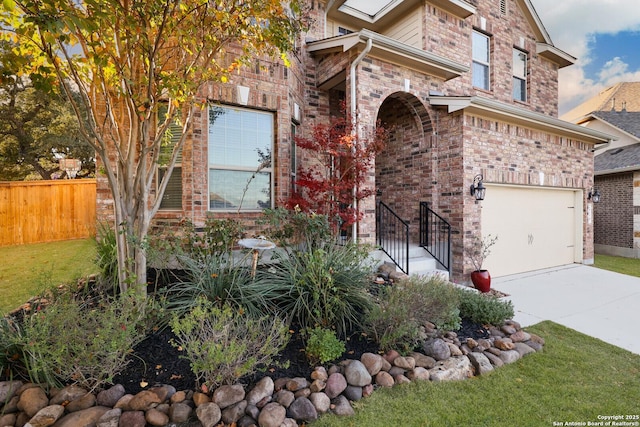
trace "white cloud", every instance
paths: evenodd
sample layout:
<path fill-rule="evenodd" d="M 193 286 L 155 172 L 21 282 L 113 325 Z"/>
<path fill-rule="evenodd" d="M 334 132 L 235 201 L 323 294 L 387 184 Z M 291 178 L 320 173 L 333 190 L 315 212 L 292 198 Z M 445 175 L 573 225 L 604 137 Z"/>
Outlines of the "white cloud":
<path fill-rule="evenodd" d="M 640 70 L 632 70 L 619 58 L 611 58 L 600 72 L 597 80 L 586 78 L 583 67 L 590 62 L 589 41 L 593 40 L 594 34 L 599 33 L 615 34 L 622 31 L 640 31 L 640 9 L 636 0 L 531 0 L 555 46 L 578 58 L 576 64 L 561 70 L 559 76 L 559 106 L 561 114 L 593 96 L 605 88 L 621 81 L 640 81 Z"/>

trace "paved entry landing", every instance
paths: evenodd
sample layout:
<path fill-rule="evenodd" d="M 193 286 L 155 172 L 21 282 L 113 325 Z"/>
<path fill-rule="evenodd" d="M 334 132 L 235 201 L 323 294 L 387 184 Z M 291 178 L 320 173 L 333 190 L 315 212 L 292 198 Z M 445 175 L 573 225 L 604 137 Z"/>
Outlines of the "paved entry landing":
<path fill-rule="evenodd" d="M 524 327 L 546 320 L 552 321 L 640 355 L 640 278 L 630 276 L 579 264 L 565 266 L 496 278 L 492 279 L 492 287 L 510 295 L 507 299 L 513 302 L 515 313 L 514 319 Z"/>

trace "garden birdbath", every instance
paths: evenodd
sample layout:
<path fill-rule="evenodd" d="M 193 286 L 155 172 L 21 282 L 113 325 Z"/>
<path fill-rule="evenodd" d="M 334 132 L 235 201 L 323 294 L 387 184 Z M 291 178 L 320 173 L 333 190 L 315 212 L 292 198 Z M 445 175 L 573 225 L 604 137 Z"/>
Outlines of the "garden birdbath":
<path fill-rule="evenodd" d="M 256 272 L 257 266 L 258 257 L 260 252 L 268 249 L 272 249 L 276 247 L 275 243 L 272 242 L 265 239 L 255 238 L 251 238 L 247 239 L 240 239 L 238 242 L 239 245 L 245 248 L 252 250 L 252 272 L 251 274 L 253 278 Z"/>

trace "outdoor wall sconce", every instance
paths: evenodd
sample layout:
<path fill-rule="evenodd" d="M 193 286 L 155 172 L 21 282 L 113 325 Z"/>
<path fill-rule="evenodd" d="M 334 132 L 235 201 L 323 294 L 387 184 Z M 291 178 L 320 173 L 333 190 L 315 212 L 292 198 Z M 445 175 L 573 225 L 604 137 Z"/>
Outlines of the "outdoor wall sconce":
<path fill-rule="evenodd" d="M 588 195 L 588 200 L 590 200 L 594 203 L 598 203 L 600 200 L 601 195 L 598 189 L 594 190 L 593 191 L 593 187 L 589 192 Z"/>
<path fill-rule="evenodd" d="M 485 195 L 486 191 L 486 187 L 483 184 L 483 176 L 479 174 L 474 177 L 473 183 L 470 187 L 470 194 L 478 201 L 484 200 Z"/>

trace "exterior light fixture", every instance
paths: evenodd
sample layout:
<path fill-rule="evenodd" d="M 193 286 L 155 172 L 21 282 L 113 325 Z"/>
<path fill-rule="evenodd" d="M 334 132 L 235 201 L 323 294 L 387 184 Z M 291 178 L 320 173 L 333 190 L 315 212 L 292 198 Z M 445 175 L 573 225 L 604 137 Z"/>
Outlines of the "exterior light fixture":
<path fill-rule="evenodd" d="M 593 188 L 589 191 L 588 196 L 588 200 L 590 200 L 594 203 L 598 203 L 600 200 L 601 195 L 598 189 L 594 190 Z"/>
<path fill-rule="evenodd" d="M 479 174 L 474 177 L 473 183 L 470 187 L 470 194 L 478 201 L 484 200 L 485 195 L 486 191 L 486 187 L 483 184 L 483 176 Z"/>

